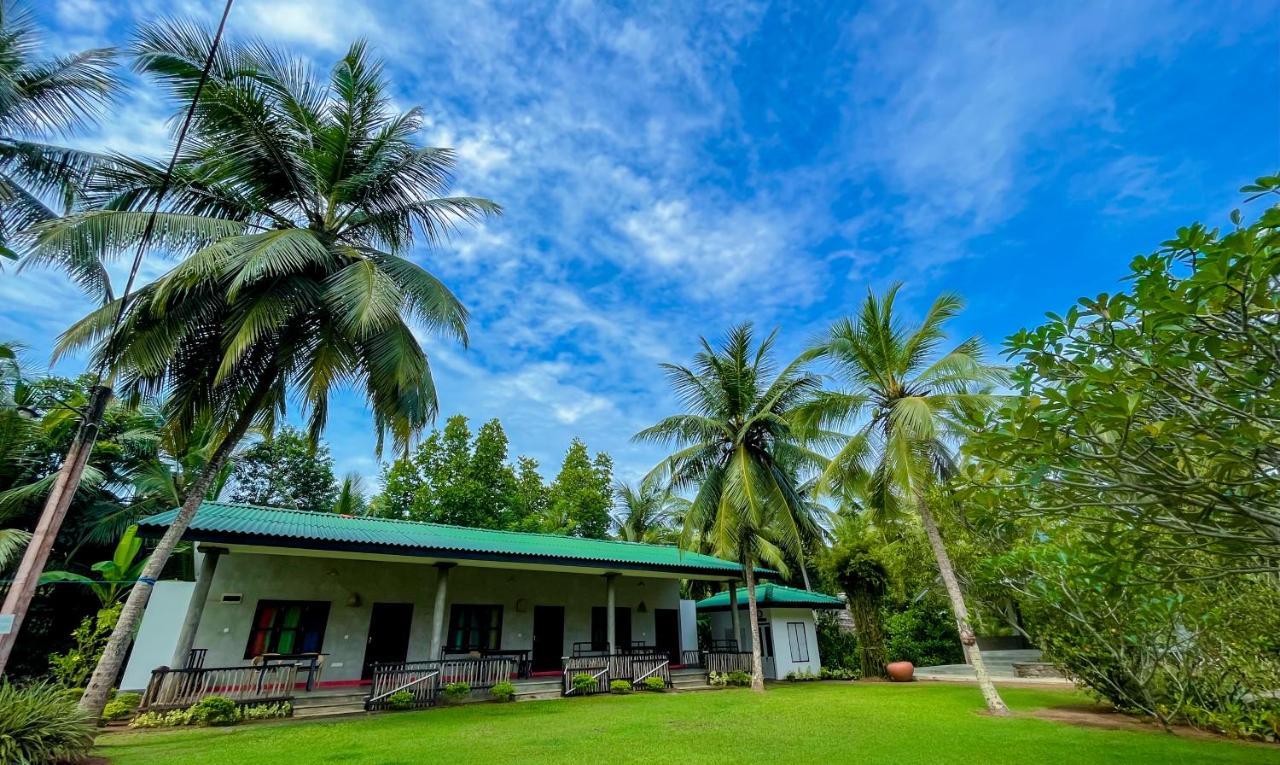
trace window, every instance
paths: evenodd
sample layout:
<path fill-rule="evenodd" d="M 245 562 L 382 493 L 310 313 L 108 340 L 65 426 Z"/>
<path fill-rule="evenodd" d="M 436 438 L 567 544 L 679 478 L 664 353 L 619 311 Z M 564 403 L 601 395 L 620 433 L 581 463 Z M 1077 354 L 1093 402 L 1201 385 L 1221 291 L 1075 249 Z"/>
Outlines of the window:
<path fill-rule="evenodd" d="M 456 652 L 479 650 L 495 650 L 500 648 L 502 617 L 502 605 L 484 605 L 454 604 L 451 610 L 449 634 L 447 645 L 449 651 Z"/>
<path fill-rule="evenodd" d="M 325 629 L 331 603 L 324 601 L 296 601 L 260 600 L 257 606 L 244 656 L 247 660 L 266 653 L 293 654 L 321 652 Z"/>
<path fill-rule="evenodd" d="M 601 651 L 607 650 L 607 606 L 602 606 L 592 607 L 591 631 L 592 650 Z M 615 639 L 617 644 L 614 648 L 615 652 L 624 647 L 630 647 L 632 639 L 631 610 L 626 607 L 615 607 Z"/>
<path fill-rule="evenodd" d="M 804 622 L 787 622 L 788 640 L 790 644 L 791 658 L 792 662 L 803 663 L 809 661 L 809 655 L 806 630 Z"/>

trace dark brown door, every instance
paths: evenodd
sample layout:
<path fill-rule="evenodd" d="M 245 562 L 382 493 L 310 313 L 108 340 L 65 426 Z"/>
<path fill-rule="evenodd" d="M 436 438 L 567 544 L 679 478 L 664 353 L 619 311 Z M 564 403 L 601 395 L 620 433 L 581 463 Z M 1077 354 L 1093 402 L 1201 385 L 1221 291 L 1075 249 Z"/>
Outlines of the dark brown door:
<path fill-rule="evenodd" d="M 655 623 L 655 646 L 660 651 L 666 652 L 673 664 L 680 663 L 679 616 L 678 609 L 654 609 Z"/>
<path fill-rule="evenodd" d="M 412 620 L 413 605 L 409 603 L 373 603 L 371 617 L 361 678 L 367 679 L 371 678 L 371 666 L 376 663 L 402 662 L 406 660 Z"/>
<path fill-rule="evenodd" d="M 555 671 L 561 669 L 561 661 L 564 654 L 564 608 L 560 606 L 535 606 L 534 611 L 532 662 L 532 671 Z"/>

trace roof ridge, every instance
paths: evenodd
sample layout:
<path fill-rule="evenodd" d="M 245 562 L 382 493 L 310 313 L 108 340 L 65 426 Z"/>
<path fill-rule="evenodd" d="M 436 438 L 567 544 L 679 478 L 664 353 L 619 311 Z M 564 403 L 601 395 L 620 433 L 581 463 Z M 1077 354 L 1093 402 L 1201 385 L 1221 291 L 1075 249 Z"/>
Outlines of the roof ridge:
<path fill-rule="evenodd" d="M 707 555 L 700 552 L 681 548 L 677 545 L 664 545 L 622 540 L 575 537 L 547 532 L 527 532 L 455 525 L 409 519 L 389 518 L 378 516 L 340 514 L 332 512 L 270 506 L 239 502 L 228 502 L 217 500 L 203 500 L 201 505 L 216 505 L 256 509 L 310 516 L 384 522 L 390 524 L 403 524 L 450 529 L 460 529 L 486 533 L 527 537 L 533 536 L 554 539 L 574 539 L 618 545 L 651 548 L 676 549 L 680 555 Z"/>

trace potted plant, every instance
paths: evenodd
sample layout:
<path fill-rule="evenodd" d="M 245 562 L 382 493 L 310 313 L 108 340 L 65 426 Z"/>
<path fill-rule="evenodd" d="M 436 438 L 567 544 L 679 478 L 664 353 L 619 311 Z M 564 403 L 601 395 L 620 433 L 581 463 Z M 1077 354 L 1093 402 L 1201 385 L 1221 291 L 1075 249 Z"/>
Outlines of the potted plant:
<path fill-rule="evenodd" d="M 909 682 L 913 681 L 914 667 L 913 663 L 906 661 L 890 662 L 886 666 L 887 673 L 891 681 L 896 682 Z"/>

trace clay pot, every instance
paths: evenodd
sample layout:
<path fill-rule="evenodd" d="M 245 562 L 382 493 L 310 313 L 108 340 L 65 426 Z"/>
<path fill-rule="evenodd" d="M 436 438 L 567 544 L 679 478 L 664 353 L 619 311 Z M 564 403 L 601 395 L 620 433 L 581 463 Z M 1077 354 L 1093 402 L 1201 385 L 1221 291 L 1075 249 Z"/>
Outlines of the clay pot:
<path fill-rule="evenodd" d="M 912 682 L 914 673 L 914 665 L 910 662 L 904 660 L 899 662 L 893 662 L 886 665 L 886 670 L 891 681 L 896 682 Z"/>

